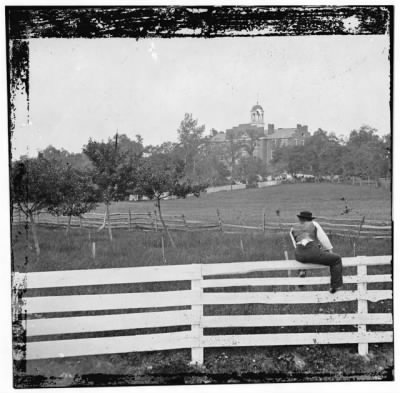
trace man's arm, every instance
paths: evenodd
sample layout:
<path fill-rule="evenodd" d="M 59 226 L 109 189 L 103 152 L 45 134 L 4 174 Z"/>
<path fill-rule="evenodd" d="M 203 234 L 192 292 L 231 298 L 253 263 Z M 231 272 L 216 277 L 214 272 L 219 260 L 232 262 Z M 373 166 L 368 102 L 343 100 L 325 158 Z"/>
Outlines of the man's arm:
<path fill-rule="evenodd" d="M 293 228 L 291 228 L 289 233 L 290 235 L 291 241 L 292 239 L 293 247 L 296 248 L 296 243 L 292 232 L 293 230 Z"/>
<path fill-rule="evenodd" d="M 328 237 L 322 228 L 319 224 L 319 223 L 314 220 L 313 222 L 315 226 L 317 229 L 317 237 L 323 249 L 328 251 L 332 252 L 333 247 Z"/>

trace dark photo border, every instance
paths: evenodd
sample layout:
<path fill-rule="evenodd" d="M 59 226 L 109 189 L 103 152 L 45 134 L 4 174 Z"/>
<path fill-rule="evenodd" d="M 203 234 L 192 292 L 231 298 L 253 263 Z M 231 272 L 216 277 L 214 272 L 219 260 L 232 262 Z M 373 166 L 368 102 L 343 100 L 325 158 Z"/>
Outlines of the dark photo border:
<path fill-rule="evenodd" d="M 41 7 L 17 6 L 5 6 L 6 28 L 6 46 L 7 54 L 9 167 L 12 159 L 11 139 L 15 128 L 15 98 L 22 90 L 26 95 L 26 104 L 29 114 L 29 40 L 36 38 L 131 38 L 135 39 L 150 38 L 183 38 L 188 37 L 199 38 L 281 36 L 332 35 L 389 35 L 390 41 L 389 57 L 390 65 L 390 127 L 393 134 L 393 76 L 394 6 L 224 6 L 195 6 L 45 6 Z M 17 372 L 25 368 L 23 361 L 14 361 L 14 387 L 41 387 L 42 379 L 18 381 L 15 376 Z M 15 327 L 13 333 L 14 344 L 23 354 L 25 338 L 21 334 L 22 329 Z M 100 375 L 95 386 L 124 385 L 129 384 L 129 380 L 111 381 Z M 359 25 L 350 29 L 346 23 L 348 18 L 357 18 Z M 14 271 L 13 260 L 11 255 L 11 271 Z M 10 219 L 13 204 L 10 200 Z"/>

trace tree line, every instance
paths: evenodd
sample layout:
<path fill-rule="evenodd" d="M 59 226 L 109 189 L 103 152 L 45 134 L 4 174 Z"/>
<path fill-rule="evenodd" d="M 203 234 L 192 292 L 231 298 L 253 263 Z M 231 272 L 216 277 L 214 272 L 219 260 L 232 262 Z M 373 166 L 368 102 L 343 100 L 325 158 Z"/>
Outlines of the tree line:
<path fill-rule="evenodd" d="M 106 210 L 106 221 L 110 224 L 110 204 L 115 201 L 125 200 L 132 194 L 138 194 L 155 201 L 161 223 L 168 236 L 173 247 L 175 247 L 173 239 L 169 233 L 162 214 L 161 201 L 171 196 L 183 198 L 190 194 L 198 197 L 208 184 L 201 182 L 199 177 L 194 176 L 195 170 L 194 149 L 204 130 L 198 130 L 197 123 L 188 114 L 178 130 L 180 144 L 165 143 L 158 146 L 144 146 L 142 137 L 138 134 L 134 141 L 125 135 L 116 135 L 106 141 L 98 141 L 91 139 L 83 147 L 81 153 L 70 153 L 63 149 L 59 150 L 51 146 L 40 152 L 36 158 L 23 157 L 11 163 L 11 196 L 12 208 L 17 207 L 26 217 L 30 224 L 36 253 L 40 256 L 40 248 L 37 231 L 36 213 L 47 212 L 54 215 L 69 217 L 66 234 L 68 234 L 72 216 L 79 216 L 92 210 L 100 203 L 104 203 Z M 111 242 L 112 240 L 111 225 L 107 225 Z"/>
<path fill-rule="evenodd" d="M 174 242 L 167 229 L 162 214 L 161 201 L 171 196 L 183 198 L 190 194 L 197 196 L 208 186 L 231 184 L 237 181 L 250 184 L 269 174 L 278 174 L 284 171 L 292 174 L 303 173 L 317 175 L 345 175 L 378 177 L 387 175 L 390 171 L 391 136 L 379 137 L 374 129 L 366 126 L 352 132 L 346 142 L 320 129 L 305 141 L 304 146 L 285 146 L 276 148 L 271 165 L 266 165 L 254 155 L 257 139 L 238 140 L 228 135 L 224 143 L 214 143 L 211 139 L 215 131 L 205 137 L 205 126 L 186 113 L 177 130 L 178 143 L 166 142 L 159 145 L 144 145 L 142 136 L 138 135 L 133 140 L 126 136 L 117 134 L 105 141 L 89 140 L 80 153 L 72 153 L 49 146 L 38 154 L 36 158 L 23 157 L 11 163 L 11 189 L 12 207 L 17 206 L 30 223 L 37 256 L 40 252 L 35 219 L 35 213 L 46 211 L 52 215 L 69 217 L 66 231 L 68 235 L 71 218 L 80 216 L 92 210 L 100 203 L 105 203 L 106 219 L 110 223 L 110 204 L 115 201 L 126 200 L 132 193 L 154 200 L 162 225 L 174 247 Z M 109 236 L 112 241 L 111 225 L 108 225 Z"/>
<path fill-rule="evenodd" d="M 293 175 L 301 173 L 313 175 L 317 177 L 338 175 L 345 177 L 354 176 L 365 178 L 377 179 L 381 177 L 391 177 L 391 135 L 377 136 L 377 130 L 368 126 L 363 126 L 358 130 L 353 130 L 346 141 L 337 137 L 334 133 L 329 133 L 319 128 L 311 137 L 306 139 L 304 145 L 298 146 L 284 146 L 274 150 L 272 165 L 276 173 L 285 171 Z"/>

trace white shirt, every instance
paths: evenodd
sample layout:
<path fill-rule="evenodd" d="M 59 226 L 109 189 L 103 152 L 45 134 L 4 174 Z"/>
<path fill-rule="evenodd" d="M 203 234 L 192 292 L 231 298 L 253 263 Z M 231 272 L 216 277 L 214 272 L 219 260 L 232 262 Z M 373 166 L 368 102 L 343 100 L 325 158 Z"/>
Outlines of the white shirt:
<path fill-rule="evenodd" d="M 317 229 L 317 237 L 321 245 L 324 250 L 331 250 L 334 248 L 333 247 L 328 237 L 320 225 L 320 224 L 313 220 L 313 222 Z"/>
<path fill-rule="evenodd" d="M 322 228 L 319 223 L 314 220 L 313 219 L 313 223 L 316 228 L 316 234 L 317 238 L 321 245 L 324 250 L 331 250 L 334 248 L 333 247 L 328 237 Z M 295 243 L 294 237 L 292 233 L 293 228 L 291 228 L 290 233 L 291 238 L 293 243 L 293 246 L 296 247 L 296 241 Z M 306 245 L 311 240 L 305 239 L 301 242 L 301 244 Z"/>

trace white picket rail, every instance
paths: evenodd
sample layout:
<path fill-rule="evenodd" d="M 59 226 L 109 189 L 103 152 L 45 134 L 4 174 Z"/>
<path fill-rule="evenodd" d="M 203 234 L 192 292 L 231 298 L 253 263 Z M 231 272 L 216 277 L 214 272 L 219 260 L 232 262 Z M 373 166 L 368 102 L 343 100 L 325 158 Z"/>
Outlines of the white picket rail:
<path fill-rule="evenodd" d="M 368 301 L 375 302 L 392 298 L 392 291 L 387 289 L 367 289 L 367 283 L 392 282 L 391 274 L 367 274 L 368 266 L 391 264 L 392 256 L 343 258 L 343 265 L 357 267 L 357 275 L 344 276 L 344 284 L 357 284 L 357 290 L 343 290 L 332 295 L 327 291 L 300 290 L 247 292 L 205 292 L 207 288 L 262 286 L 298 286 L 329 284 L 329 276 L 291 277 L 236 277 L 247 273 L 305 269 L 328 269 L 318 265 L 301 264 L 295 261 L 267 261 L 122 268 L 20 273 L 14 273 L 13 280 L 16 296 L 19 288 L 44 291 L 51 289 L 53 294 L 34 296 L 27 294 L 18 299 L 14 299 L 14 319 L 20 318 L 25 328 L 27 339 L 25 356 L 27 360 L 59 357 L 187 348 L 191 348 L 193 362 L 201 364 L 204 360 L 204 347 L 333 344 L 358 344 L 359 354 L 368 354 L 368 343 L 393 342 L 393 331 L 367 331 L 367 325 L 393 325 L 392 313 L 368 313 Z M 204 305 L 239 304 L 309 304 L 343 302 L 358 301 L 357 313 L 321 314 L 228 315 L 204 315 L 203 310 Z M 88 286 L 159 282 L 191 281 L 191 289 L 151 292 L 54 295 L 54 289 Z M 204 335 L 204 328 L 279 326 L 323 326 L 355 325 L 359 328 L 354 332 L 242 334 L 236 335 Z M 175 326 L 190 326 L 190 330 L 155 334 L 122 335 L 110 337 L 73 338 L 45 337 L 50 335 L 79 334 Z M 189 309 L 141 312 L 127 312 L 127 309 L 172 307 L 185 306 Z M 95 311 L 113 310 L 113 314 L 96 315 Z M 84 311 L 92 314 L 81 316 Z M 54 313 L 68 313 L 59 315 Z"/>
<path fill-rule="evenodd" d="M 281 181 L 279 180 L 269 180 L 271 181 L 258 182 L 257 185 L 258 188 L 262 188 L 272 186 L 281 184 Z"/>
<path fill-rule="evenodd" d="M 224 191 L 230 191 L 246 189 L 246 185 L 244 184 L 236 184 L 232 185 L 228 185 L 220 186 L 208 187 L 206 190 L 207 194 L 212 193 Z"/>

